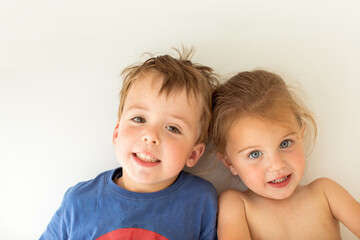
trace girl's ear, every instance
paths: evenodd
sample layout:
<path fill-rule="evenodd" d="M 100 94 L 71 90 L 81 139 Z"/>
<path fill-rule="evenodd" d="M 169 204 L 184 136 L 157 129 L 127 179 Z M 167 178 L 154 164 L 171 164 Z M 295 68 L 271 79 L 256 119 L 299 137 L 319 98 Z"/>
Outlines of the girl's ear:
<path fill-rule="evenodd" d="M 300 130 L 301 138 L 302 139 L 304 140 L 304 136 L 306 128 L 306 124 L 304 121 L 303 123 Z"/>
<path fill-rule="evenodd" d="M 199 143 L 194 146 L 193 150 L 186 163 L 187 168 L 188 167 L 192 167 L 195 166 L 198 161 L 204 152 L 205 150 L 205 144 L 203 143 Z"/>
<path fill-rule="evenodd" d="M 227 156 L 226 154 L 222 154 L 218 153 L 217 156 L 220 160 L 230 171 L 234 176 L 237 176 L 238 174 L 235 168 L 232 164 L 230 160 Z"/>
<path fill-rule="evenodd" d="M 115 141 L 118 135 L 119 121 L 117 121 L 113 134 L 113 140 L 112 141 L 114 145 L 115 143 Z"/>

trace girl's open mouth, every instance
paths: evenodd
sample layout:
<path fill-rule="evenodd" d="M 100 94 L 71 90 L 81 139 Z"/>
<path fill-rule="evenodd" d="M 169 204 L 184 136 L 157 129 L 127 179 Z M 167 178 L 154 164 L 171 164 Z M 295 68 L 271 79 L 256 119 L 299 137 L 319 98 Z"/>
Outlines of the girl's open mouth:
<path fill-rule="evenodd" d="M 272 181 L 267 182 L 273 187 L 277 188 L 281 188 L 287 186 L 289 183 L 291 178 L 291 174 L 286 176 L 285 176 L 281 178 L 276 179 Z"/>

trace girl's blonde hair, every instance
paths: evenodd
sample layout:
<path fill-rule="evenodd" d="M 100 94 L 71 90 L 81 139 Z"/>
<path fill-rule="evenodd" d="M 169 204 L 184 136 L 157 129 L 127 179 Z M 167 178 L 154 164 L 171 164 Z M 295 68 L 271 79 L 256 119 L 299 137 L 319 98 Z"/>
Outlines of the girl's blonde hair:
<path fill-rule="evenodd" d="M 212 121 L 210 133 L 215 146 L 216 153 L 225 154 L 226 142 L 228 134 L 232 125 L 235 121 L 243 116 L 248 116 L 263 117 L 274 121 L 286 123 L 291 120 L 286 118 L 289 112 L 293 113 L 299 125 L 302 126 L 305 124 L 305 135 L 307 144 L 313 145 L 316 137 L 317 129 L 316 123 L 312 115 L 305 105 L 295 96 L 280 76 L 270 72 L 262 70 L 255 70 L 238 73 L 223 84 L 213 93 L 213 106 Z"/>
<path fill-rule="evenodd" d="M 189 60 L 193 54 L 193 49 L 188 50 L 184 48 L 182 54 L 179 50 L 175 49 L 179 55 L 179 59 L 168 55 L 164 55 L 150 58 L 141 64 L 128 66 L 122 71 L 123 83 L 120 93 L 120 102 L 118 110 L 118 118 L 120 119 L 126 99 L 130 89 L 135 81 L 139 78 L 150 72 L 157 74 L 163 77 L 162 85 L 159 94 L 165 93 L 167 97 L 169 94 L 184 90 L 188 93 L 188 98 L 192 93 L 195 98 L 202 105 L 201 124 L 200 123 L 201 128 L 200 135 L 197 142 L 206 142 L 208 137 L 208 131 L 211 118 L 212 94 L 215 89 L 218 85 L 218 81 L 213 72 L 212 68 L 198 64 L 193 63 Z"/>

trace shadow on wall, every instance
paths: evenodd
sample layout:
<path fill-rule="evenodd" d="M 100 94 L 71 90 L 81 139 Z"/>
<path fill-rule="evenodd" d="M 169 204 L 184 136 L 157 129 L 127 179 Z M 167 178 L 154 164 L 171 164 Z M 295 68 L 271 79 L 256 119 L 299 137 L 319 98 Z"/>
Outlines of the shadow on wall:
<path fill-rule="evenodd" d="M 184 170 L 207 180 L 212 183 L 215 187 L 219 195 L 225 190 L 230 188 L 235 189 L 242 191 L 248 190 L 247 188 L 240 178 L 232 175 L 228 169 L 218 160 L 212 146 L 209 143 L 206 148 L 205 152 L 198 162 L 195 166 L 190 168 L 185 165 Z"/>

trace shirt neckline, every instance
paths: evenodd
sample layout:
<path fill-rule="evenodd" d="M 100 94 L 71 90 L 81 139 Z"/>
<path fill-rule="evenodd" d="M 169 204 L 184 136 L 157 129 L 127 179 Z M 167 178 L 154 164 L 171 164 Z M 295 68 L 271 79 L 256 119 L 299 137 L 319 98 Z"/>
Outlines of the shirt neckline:
<path fill-rule="evenodd" d="M 156 192 L 146 193 L 142 193 L 129 191 L 119 186 L 114 182 L 114 178 L 122 174 L 122 167 L 115 169 L 108 172 L 107 173 L 105 177 L 105 185 L 115 194 L 120 196 L 123 197 L 131 199 L 151 199 L 160 198 L 168 195 L 178 191 L 185 183 L 188 180 L 189 174 L 183 171 L 180 172 L 178 177 L 177 179 L 173 184 L 166 188 L 162 190 Z"/>

